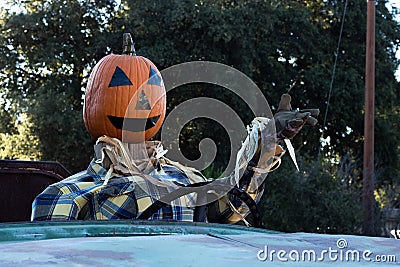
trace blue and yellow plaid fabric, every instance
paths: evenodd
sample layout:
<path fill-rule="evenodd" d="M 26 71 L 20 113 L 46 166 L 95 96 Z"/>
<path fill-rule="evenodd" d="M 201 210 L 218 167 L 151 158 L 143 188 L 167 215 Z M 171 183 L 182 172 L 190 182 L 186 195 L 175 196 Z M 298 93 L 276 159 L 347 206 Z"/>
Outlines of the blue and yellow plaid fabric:
<path fill-rule="evenodd" d="M 118 219 L 134 219 L 144 210 L 163 195 L 169 193 L 173 188 L 156 186 L 140 177 L 115 176 L 108 181 L 107 185 L 103 185 L 107 170 L 93 160 L 90 164 L 87 170 L 74 175 L 50 186 L 37 196 L 32 205 L 32 220 L 67 220 L 88 219 L 95 220 Z M 156 220 L 164 220 L 193 221 L 193 210 L 190 203 L 194 203 L 193 195 L 188 195 L 172 202 L 171 205 L 159 210 L 151 219 Z M 182 172 L 175 167 L 171 166 L 164 166 L 165 173 L 169 175 L 168 179 L 172 178 L 182 184 L 188 184 L 189 180 Z"/>

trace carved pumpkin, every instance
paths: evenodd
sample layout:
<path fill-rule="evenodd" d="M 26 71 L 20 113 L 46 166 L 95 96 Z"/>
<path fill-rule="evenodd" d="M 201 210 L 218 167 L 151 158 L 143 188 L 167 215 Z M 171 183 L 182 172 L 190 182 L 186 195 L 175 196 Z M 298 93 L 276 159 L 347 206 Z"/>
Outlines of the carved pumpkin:
<path fill-rule="evenodd" d="M 160 128 L 165 117 L 166 101 L 166 94 L 163 82 L 160 73 L 154 64 L 146 58 L 135 54 L 131 37 L 124 35 L 124 51 L 125 55 L 118 55 L 112 54 L 103 58 L 96 64 L 91 73 L 88 82 L 86 90 L 84 110 L 84 119 L 85 125 L 91 136 L 95 139 L 103 135 L 116 138 L 128 143 L 135 143 L 142 142 L 149 139 L 155 135 Z"/>

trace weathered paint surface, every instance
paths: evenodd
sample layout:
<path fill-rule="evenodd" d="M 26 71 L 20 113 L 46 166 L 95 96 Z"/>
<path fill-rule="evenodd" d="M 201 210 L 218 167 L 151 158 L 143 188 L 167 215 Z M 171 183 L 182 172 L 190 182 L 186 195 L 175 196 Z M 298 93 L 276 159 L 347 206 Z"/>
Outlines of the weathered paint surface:
<path fill-rule="evenodd" d="M 340 266 L 344 264 L 355 266 L 367 265 L 380 266 L 391 266 L 400 265 L 400 241 L 395 239 L 342 235 L 327 235 L 300 233 L 289 234 L 238 226 L 194 223 L 122 221 L 109 221 L 105 222 L 77 222 L 4 224 L 0 225 L 0 266 L 210 266 L 310 266 L 314 265 Z M 376 256 L 386 256 L 386 262 L 376 262 Z M 371 251 L 368 257 L 371 261 L 362 258 L 362 254 Z M 361 256 L 359 260 L 350 257 L 357 252 Z M 278 251 L 285 251 L 286 255 L 281 254 L 281 261 L 278 257 Z M 294 261 L 297 252 L 299 256 L 298 261 Z M 312 251 L 317 255 L 313 259 Z M 305 252 L 304 260 L 300 257 Z"/>

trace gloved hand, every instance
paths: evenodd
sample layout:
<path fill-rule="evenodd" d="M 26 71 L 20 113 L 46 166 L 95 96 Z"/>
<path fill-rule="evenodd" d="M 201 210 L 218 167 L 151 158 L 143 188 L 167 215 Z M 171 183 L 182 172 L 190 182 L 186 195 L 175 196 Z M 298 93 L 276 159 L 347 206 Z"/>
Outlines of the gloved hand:
<path fill-rule="evenodd" d="M 290 103 L 291 101 L 291 96 L 288 94 L 282 94 L 281 98 L 277 112 L 274 116 L 276 130 L 278 141 L 285 139 L 291 139 L 301 130 L 304 125 L 309 125 L 314 126 L 318 122 L 316 118 L 319 114 L 319 109 L 308 109 L 297 111 L 293 111 Z"/>

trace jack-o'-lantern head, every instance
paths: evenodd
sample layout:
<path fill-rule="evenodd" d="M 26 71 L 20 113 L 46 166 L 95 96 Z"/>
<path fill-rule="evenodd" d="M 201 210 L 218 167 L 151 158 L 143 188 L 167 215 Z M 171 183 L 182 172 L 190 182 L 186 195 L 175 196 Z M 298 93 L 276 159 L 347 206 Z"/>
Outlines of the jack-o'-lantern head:
<path fill-rule="evenodd" d="M 90 75 L 86 89 L 84 111 L 84 119 L 85 125 L 91 136 L 95 139 L 103 135 L 116 138 L 128 143 L 135 143 L 142 142 L 149 139 L 155 135 L 162 125 L 165 117 L 166 107 L 166 94 L 163 82 L 160 73 L 154 64 L 148 59 L 141 56 L 136 56 L 134 50 L 132 40 L 129 34 L 124 34 L 124 55 L 119 55 L 111 54 L 101 59 L 95 66 Z"/>

